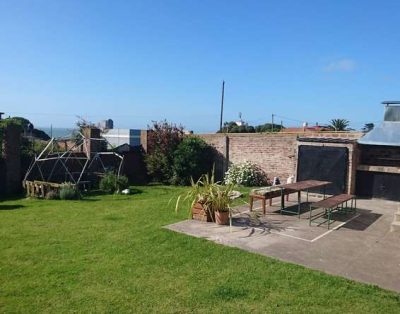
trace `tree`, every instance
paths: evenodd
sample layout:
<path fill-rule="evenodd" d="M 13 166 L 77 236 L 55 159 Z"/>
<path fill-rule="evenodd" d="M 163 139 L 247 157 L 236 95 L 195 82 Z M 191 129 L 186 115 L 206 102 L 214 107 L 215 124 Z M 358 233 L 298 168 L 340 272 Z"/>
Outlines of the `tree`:
<path fill-rule="evenodd" d="M 184 136 L 183 126 L 169 123 L 165 120 L 158 122 L 154 120 L 152 126 L 149 126 L 148 139 L 148 153 L 145 158 L 148 173 L 152 178 L 154 180 L 163 183 L 170 183 L 173 176 L 173 161 L 174 153 Z"/>
<path fill-rule="evenodd" d="M 256 133 L 269 132 L 278 132 L 282 129 L 284 128 L 284 127 L 278 124 L 264 123 L 266 124 L 259 125 L 254 127 L 245 123 L 244 124 L 239 126 L 235 121 L 231 121 L 229 122 L 225 122 L 223 127 L 222 132 L 227 133 L 253 133 L 258 132 Z M 216 132 L 220 134 L 220 131 Z"/>
<path fill-rule="evenodd" d="M 347 131 L 350 123 L 348 120 L 344 119 L 332 119 L 330 122 L 330 127 L 334 129 L 336 131 Z"/>
<path fill-rule="evenodd" d="M 258 133 L 269 132 L 278 132 L 285 128 L 284 127 L 278 124 L 265 123 L 266 124 L 259 125 L 255 127 L 255 131 Z"/>
<path fill-rule="evenodd" d="M 51 138 L 44 131 L 34 128 L 34 126 L 28 119 L 21 117 L 14 117 L 3 120 L 4 121 L 11 121 L 16 124 L 20 126 L 24 134 L 24 135 L 28 135 L 36 139 L 43 140 L 43 141 L 47 141 Z"/>
<path fill-rule="evenodd" d="M 366 123 L 362 129 L 362 131 L 367 133 L 367 132 L 371 131 L 374 127 L 374 123 Z"/>

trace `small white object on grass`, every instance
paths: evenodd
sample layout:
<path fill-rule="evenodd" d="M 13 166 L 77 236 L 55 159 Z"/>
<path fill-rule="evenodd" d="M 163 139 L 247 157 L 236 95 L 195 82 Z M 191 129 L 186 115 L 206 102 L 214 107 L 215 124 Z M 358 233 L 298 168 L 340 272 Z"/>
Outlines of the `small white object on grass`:
<path fill-rule="evenodd" d="M 129 194 L 130 194 L 130 190 L 128 189 L 124 189 L 124 191 L 123 189 L 121 193 L 126 195 Z"/>
<path fill-rule="evenodd" d="M 241 197 L 242 195 L 242 193 L 238 191 L 231 191 L 229 194 L 229 198 L 231 199 L 235 199 Z"/>

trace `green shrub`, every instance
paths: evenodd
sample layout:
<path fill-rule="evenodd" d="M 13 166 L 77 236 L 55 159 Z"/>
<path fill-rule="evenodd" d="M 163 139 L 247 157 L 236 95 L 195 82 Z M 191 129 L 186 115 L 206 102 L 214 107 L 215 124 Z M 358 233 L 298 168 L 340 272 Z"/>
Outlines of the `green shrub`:
<path fill-rule="evenodd" d="M 224 180 L 226 184 L 234 184 L 246 186 L 261 186 L 267 184 L 267 177 L 265 173 L 260 169 L 258 165 L 255 164 L 248 161 L 240 163 L 231 166 L 225 174 Z"/>
<path fill-rule="evenodd" d="M 47 192 L 46 197 L 47 200 L 56 200 L 60 198 L 58 191 L 54 190 L 50 190 L 52 191 Z"/>
<path fill-rule="evenodd" d="M 147 154 L 145 157 L 146 166 L 148 174 L 151 178 L 154 181 L 166 184 L 170 183 L 173 176 L 173 169 L 172 169 L 174 153 L 177 147 L 184 137 L 183 127 L 168 122 L 164 120 L 159 122 L 153 121 L 153 125 L 149 127 L 147 147 L 148 147 Z"/>
<path fill-rule="evenodd" d="M 173 176 L 171 182 L 172 184 L 185 185 L 190 184 L 192 177 L 195 182 L 204 174 L 208 173 L 211 171 L 213 160 L 213 153 L 212 149 L 205 141 L 198 137 L 191 136 L 184 138 L 182 142 L 178 146 L 174 153 L 173 166 Z"/>
<path fill-rule="evenodd" d="M 62 200 L 71 200 L 80 199 L 80 194 L 79 192 L 73 184 L 66 182 L 61 185 L 59 193 L 59 198 Z"/>
<path fill-rule="evenodd" d="M 101 190 L 106 192 L 108 193 L 112 193 L 119 192 L 129 187 L 129 182 L 127 177 L 125 176 L 118 176 L 111 172 L 107 172 L 103 177 L 100 181 L 100 182 L 99 186 Z"/>

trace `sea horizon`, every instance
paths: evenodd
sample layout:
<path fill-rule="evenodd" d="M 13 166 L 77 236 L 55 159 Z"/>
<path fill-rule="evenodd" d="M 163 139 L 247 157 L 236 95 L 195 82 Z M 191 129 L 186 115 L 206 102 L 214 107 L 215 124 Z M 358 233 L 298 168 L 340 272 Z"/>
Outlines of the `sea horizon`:
<path fill-rule="evenodd" d="M 37 129 L 44 131 L 48 136 L 56 138 L 63 137 L 67 137 L 71 136 L 74 130 L 74 128 L 56 127 L 37 127 Z"/>

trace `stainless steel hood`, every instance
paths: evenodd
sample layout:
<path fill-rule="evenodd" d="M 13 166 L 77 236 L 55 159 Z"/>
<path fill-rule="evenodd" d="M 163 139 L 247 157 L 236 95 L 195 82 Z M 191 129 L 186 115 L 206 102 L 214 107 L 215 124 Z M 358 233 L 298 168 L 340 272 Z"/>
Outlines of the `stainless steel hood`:
<path fill-rule="evenodd" d="M 371 145 L 400 146 L 400 102 L 394 101 L 386 101 L 382 103 L 385 104 L 385 108 L 384 121 L 380 126 L 377 126 L 358 140 L 358 144 Z"/>

